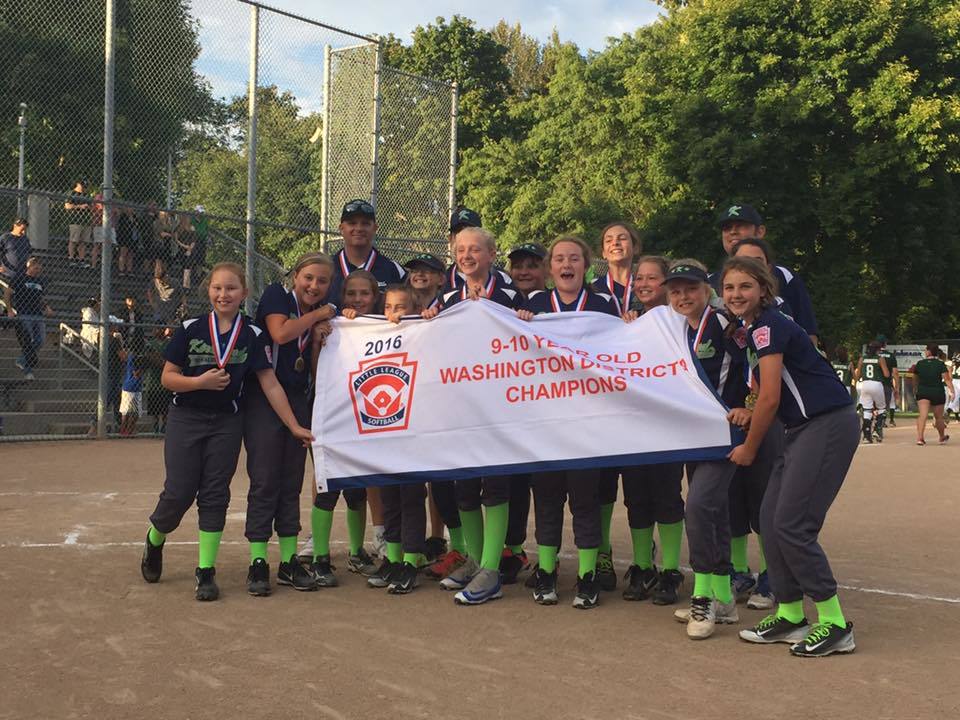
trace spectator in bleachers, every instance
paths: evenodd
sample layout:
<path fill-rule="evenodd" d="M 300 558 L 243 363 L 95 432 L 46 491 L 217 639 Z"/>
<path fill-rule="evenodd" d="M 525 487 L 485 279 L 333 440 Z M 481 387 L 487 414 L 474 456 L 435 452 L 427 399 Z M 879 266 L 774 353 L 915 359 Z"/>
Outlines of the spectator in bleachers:
<path fill-rule="evenodd" d="M 172 257 L 172 250 L 175 245 L 174 236 L 176 230 L 175 217 L 173 213 L 164 210 L 158 212 L 157 216 L 153 224 L 153 245 L 154 259 L 162 260 L 165 263 L 169 263 Z"/>
<path fill-rule="evenodd" d="M 153 270 L 155 262 L 161 255 L 155 242 L 153 229 L 158 217 L 157 205 L 150 201 L 144 211 L 138 214 L 136 218 L 136 227 L 139 238 L 139 246 L 142 271 L 148 278 Z"/>
<path fill-rule="evenodd" d="M 17 276 L 25 272 L 27 262 L 32 253 L 31 243 L 26 233 L 28 225 L 27 219 L 21 217 L 16 217 L 11 230 L 0 236 L 0 275 L 9 283 Z"/>
<path fill-rule="evenodd" d="M 183 304 L 183 298 L 182 291 L 171 282 L 168 276 L 165 262 L 159 259 L 155 261 L 154 276 L 147 288 L 147 299 L 153 311 L 153 323 L 168 325 L 173 322 L 179 309 Z"/>
<path fill-rule="evenodd" d="M 120 277 L 132 276 L 134 267 L 134 258 L 137 238 L 136 217 L 133 208 L 128 206 L 119 210 L 116 221 L 116 234 L 118 250 L 118 272 Z"/>
<path fill-rule="evenodd" d="M 90 199 L 86 195 L 85 183 L 78 181 L 75 185 L 71 197 L 63 204 L 69 219 L 68 254 L 68 263 L 73 266 L 88 266 L 85 256 L 87 246 L 91 241 L 92 236 L 91 207 Z"/>
<path fill-rule="evenodd" d="M 4 296 L 8 316 L 15 319 L 15 327 L 17 339 L 24 354 L 15 361 L 16 366 L 23 371 L 26 380 L 34 380 L 33 369 L 38 365 L 38 352 L 44 342 L 46 331 L 44 317 L 50 317 L 55 313 L 46 301 L 44 283 L 41 277 L 42 266 L 38 258 L 30 257 L 26 262 L 26 267 L 24 272 L 15 276 L 12 281 L 5 289 Z"/>
<path fill-rule="evenodd" d="M 121 420 L 119 432 L 121 436 L 132 436 L 136 434 L 136 428 L 139 417 L 143 415 L 143 404 L 142 397 L 144 366 L 143 358 L 131 351 L 127 355 L 121 392 L 120 407 Z"/>
<path fill-rule="evenodd" d="M 98 350 L 101 318 L 100 313 L 100 299 L 96 297 L 90 297 L 81 309 L 81 348 L 84 355 L 87 359 L 91 359 Z"/>
<path fill-rule="evenodd" d="M 115 237 L 112 230 L 116 227 L 117 217 L 116 207 L 110 209 L 110 223 L 111 229 L 108 234 L 103 226 L 103 215 L 104 209 L 102 192 L 98 192 L 94 197 L 95 202 L 92 207 L 92 231 L 91 258 L 90 263 L 92 268 L 96 269 L 105 240 L 115 244 Z"/>
<path fill-rule="evenodd" d="M 144 331 L 142 324 L 144 321 L 141 315 L 137 300 L 132 294 L 127 294 L 124 300 L 124 307 L 123 314 L 121 318 L 124 322 L 125 338 L 125 342 L 127 346 L 137 353 L 141 353 L 144 343 Z"/>
<path fill-rule="evenodd" d="M 195 254 L 197 243 L 197 236 L 190 215 L 182 212 L 178 218 L 176 231 L 174 235 L 176 250 L 176 262 L 182 269 L 182 286 L 185 291 L 191 289 L 191 277 L 195 264 Z"/>

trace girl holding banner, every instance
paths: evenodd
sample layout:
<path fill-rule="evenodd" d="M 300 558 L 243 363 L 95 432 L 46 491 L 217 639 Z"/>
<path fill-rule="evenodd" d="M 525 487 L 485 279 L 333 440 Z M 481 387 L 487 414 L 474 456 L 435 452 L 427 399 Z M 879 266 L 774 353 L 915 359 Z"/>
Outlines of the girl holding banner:
<path fill-rule="evenodd" d="M 307 450 L 292 439 L 271 407 L 258 383 L 251 383 L 246 404 L 244 443 L 247 453 L 247 472 L 250 480 L 245 534 L 250 544 L 250 565 L 247 581 L 249 595 L 264 596 L 271 594 L 269 566 L 267 562 L 267 544 L 275 528 L 280 548 L 280 562 L 276 582 L 301 591 L 317 590 L 318 585 L 314 573 L 301 565 L 297 555 L 297 537 L 301 529 L 299 504 Z M 315 326 L 331 319 L 336 313 L 335 305 L 323 304 L 332 280 L 333 264 L 328 256 L 318 253 L 308 253 L 299 258 L 292 272 L 292 289 L 288 290 L 280 283 L 271 284 L 264 290 L 258 305 L 256 323 L 265 330 L 265 341 L 277 379 L 300 424 L 309 427 L 311 423 L 313 391 L 311 371 L 315 364 L 312 334 Z M 329 565 L 329 555 L 314 558 L 315 566 Z"/>
<path fill-rule="evenodd" d="M 550 605 L 558 603 L 556 563 L 562 534 L 564 505 L 568 497 L 573 518 L 574 537 L 579 559 L 577 593 L 573 603 L 574 608 L 589 609 L 598 606 L 600 586 L 597 577 L 597 560 L 602 538 L 601 527 L 602 523 L 599 493 L 599 482 L 604 470 L 571 469 L 534 474 L 532 482 L 535 505 L 536 532 L 539 565 L 535 577 L 534 600 L 541 604 Z M 554 240 L 549 249 L 547 263 L 555 286 L 553 290 L 530 293 L 523 316 L 530 320 L 534 315 L 544 313 L 590 311 L 620 316 L 612 297 L 595 291 L 584 283 L 586 270 L 591 264 L 591 250 L 582 239 L 572 236 L 561 236 Z"/>

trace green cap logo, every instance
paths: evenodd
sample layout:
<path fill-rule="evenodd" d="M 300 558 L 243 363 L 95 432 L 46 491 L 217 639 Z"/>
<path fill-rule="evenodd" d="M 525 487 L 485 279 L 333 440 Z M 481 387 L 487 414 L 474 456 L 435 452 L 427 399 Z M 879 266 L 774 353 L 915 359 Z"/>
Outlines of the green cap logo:
<path fill-rule="evenodd" d="M 727 209 L 727 215 L 730 217 L 738 217 L 743 206 L 734 205 Z"/>

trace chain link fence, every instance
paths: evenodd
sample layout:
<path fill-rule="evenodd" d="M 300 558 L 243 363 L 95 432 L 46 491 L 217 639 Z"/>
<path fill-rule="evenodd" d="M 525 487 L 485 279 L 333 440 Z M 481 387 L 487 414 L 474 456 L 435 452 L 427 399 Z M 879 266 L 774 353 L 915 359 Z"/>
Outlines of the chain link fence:
<path fill-rule="evenodd" d="M 236 261 L 247 267 L 253 305 L 265 285 L 284 279 L 284 271 L 302 251 L 339 249 L 339 211 L 345 202 L 356 197 L 375 200 L 381 225 L 377 246 L 398 262 L 424 250 L 446 257 L 445 227 L 454 198 L 456 92 L 452 84 L 405 75 L 382 65 L 377 37 L 345 30 L 244 0 L 78 0 L 68 8 L 54 0 L 39 0 L 0 7 L 5 54 L 1 90 L 0 220 L 12 229 L 11 248 L 24 230 L 29 241 L 0 272 L 0 437 L 28 438 L 120 434 L 119 391 L 131 357 L 150 375 L 150 350 L 132 346 L 130 336 L 156 343 L 179 316 L 200 314 L 208 307 L 202 284 L 209 268 L 220 260 Z M 147 400 L 134 431 L 162 429 L 157 401 Z M 27 308 L 24 299 L 42 285 L 42 308 Z M 26 227 L 13 227 L 18 215 L 28 221 Z M 112 82 L 104 83 L 105 67 L 112 68 Z"/>

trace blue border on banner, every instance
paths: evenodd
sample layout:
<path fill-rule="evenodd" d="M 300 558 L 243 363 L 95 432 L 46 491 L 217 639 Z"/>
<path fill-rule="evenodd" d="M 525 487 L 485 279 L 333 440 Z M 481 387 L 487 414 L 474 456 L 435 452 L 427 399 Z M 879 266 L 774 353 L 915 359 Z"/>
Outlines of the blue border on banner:
<path fill-rule="evenodd" d="M 733 444 L 713 447 L 629 454 L 499 465 L 491 465 L 454 469 L 388 474 L 372 474 L 359 476 L 328 478 L 327 482 L 328 490 L 333 491 L 353 488 L 438 481 L 461 480 L 489 476 L 551 471 L 610 467 L 615 468 L 683 462 L 713 461 L 726 459 L 733 446 L 742 442 L 743 432 L 735 428 L 731 433 Z"/>

